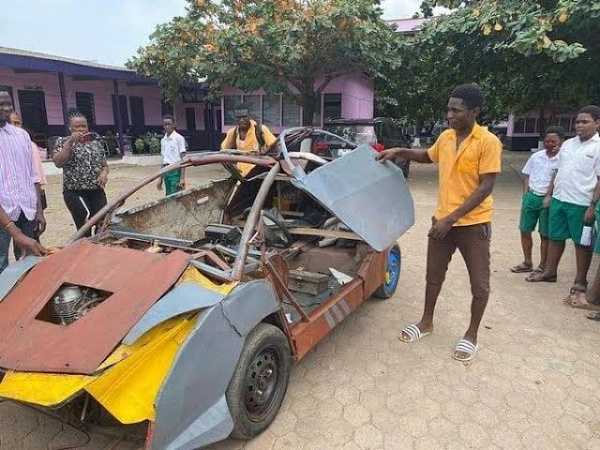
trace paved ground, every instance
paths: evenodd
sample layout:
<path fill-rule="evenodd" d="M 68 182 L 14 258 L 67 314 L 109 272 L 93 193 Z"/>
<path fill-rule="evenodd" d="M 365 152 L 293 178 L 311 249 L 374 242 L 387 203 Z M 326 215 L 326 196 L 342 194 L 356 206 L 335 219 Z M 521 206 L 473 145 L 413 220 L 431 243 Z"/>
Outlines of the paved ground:
<path fill-rule="evenodd" d="M 559 300 L 566 291 L 575 271 L 572 250 L 568 250 L 557 285 L 529 285 L 518 275 L 509 274 L 507 268 L 521 260 L 516 228 L 520 196 L 516 172 L 510 168 L 522 165 L 522 156 L 507 155 L 504 173 L 496 189 L 497 206 L 493 244 L 493 293 L 480 336 L 481 350 L 473 364 L 464 365 L 450 359 L 453 346 L 467 326 L 470 299 L 466 272 L 459 256 L 453 262 L 439 304 L 435 333 L 417 345 L 405 345 L 397 339 L 401 327 L 420 316 L 423 298 L 426 241 L 425 236 L 436 198 L 436 173 L 429 167 L 414 170 L 411 183 L 417 207 L 417 224 L 401 241 L 404 256 L 402 278 L 396 296 L 388 301 L 370 301 L 338 327 L 333 334 L 314 351 L 293 372 L 288 395 L 279 416 L 269 430 L 249 444 L 229 441 L 213 446 L 211 450 L 248 449 L 458 449 L 467 448 L 600 449 L 600 357 L 600 325 L 585 319 L 583 313 L 564 307 Z M 19 406 L 6 403 L 0 404 L 0 436 L 2 449 L 39 449 L 81 445 L 85 437 L 46 417 Z M 50 186 L 49 243 L 55 245 L 68 234 L 65 230 L 70 220 L 60 201 L 57 180 Z M 146 173 L 148 169 L 119 168 L 113 172 L 111 194 Z M 96 449 L 136 447 L 108 437 L 94 435 L 86 448 Z M 157 196 L 156 190 L 149 189 L 137 201 Z M 207 174 L 195 172 L 195 179 Z"/>

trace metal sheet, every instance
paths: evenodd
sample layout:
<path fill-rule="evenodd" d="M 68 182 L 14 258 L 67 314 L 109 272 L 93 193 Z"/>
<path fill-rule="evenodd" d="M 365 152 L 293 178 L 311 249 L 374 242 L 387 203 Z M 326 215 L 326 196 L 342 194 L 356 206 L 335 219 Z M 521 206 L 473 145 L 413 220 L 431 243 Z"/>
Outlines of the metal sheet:
<path fill-rule="evenodd" d="M 0 304 L 0 368 L 23 371 L 92 374 L 151 306 L 177 281 L 188 264 L 189 256 L 182 252 L 176 251 L 167 256 L 126 249 L 103 246 L 84 241 L 80 241 L 41 261 Z M 113 293 L 110 297 L 77 321 L 67 326 L 56 325 L 36 318 L 46 304 L 63 284 L 81 285 Z"/>
<path fill-rule="evenodd" d="M 157 401 L 157 418 L 152 445 L 152 449 L 196 449 L 227 438 L 233 429 L 233 423 L 228 408 L 222 408 L 222 401 L 241 354 L 246 335 L 268 315 L 279 309 L 280 305 L 270 284 L 262 280 L 258 280 L 240 285 L 220 303 L 203 312 L 198 325 L 184 345 L 167 379 Z"/>
<path fill-rule="evenodd" d="M 271 284 L 263 280 L 256 280 L 238 286 L 223 302 L 223 310 L 226 317 L 237 332 L 244 336 L 248 334 L 263 318 L 279 310 L 281 305 L 278 300 Z"/>
<path fill-rule="evenodd" d="M 192 282 L 186 282 L 179 285 L 168 293 L 148 310 L 140 320 L 129 332 L 123 341 L 124 344 L 129 345 L 133 344 L 138 338 L 157 325 L 175 316 L 196 310 L 209 307 L 214 305 L 223 299 L 225 295 L 212 291 Z"/>
<path fill-rule="evenodd" d="M 400 168 L 390 163 L 381 164 L 375 160 L 376 152 L 367 145 L 363 145 L 346 155 L 316 169 L 307 175 L 301 176 L 293 181 L 294 185 L 310 194 L 377 251 L 382 251 L 389 247 L 414 224 L 414 204 L 405 179 Z"/>
<path fill-rule="evenodd" d="M 42 258 L 32 256 L 28 256 L 8 266 L 0 275 L 0 303 L 4 298 L 13 288 L 20 279 L 30 270 L 42 260 Z"/>
<path fill-rule="evenodd" d="M 233 429 L 233 423 L 228 409 L 214 408 L 223 397 L 241 354 L 244 338 L 237 333 L 224 316 L 221 304 L 217 304 L 205 312 L 183 346 L 173 365 L 170 373 L 165 380 L 156 402 L 156 421 L 151 448 L 157 450 L 174 449 L 181 450 L 198 448 L 226 438 Z M 211 425 L 205 424 L 200 420 L 210 411 Z"/>

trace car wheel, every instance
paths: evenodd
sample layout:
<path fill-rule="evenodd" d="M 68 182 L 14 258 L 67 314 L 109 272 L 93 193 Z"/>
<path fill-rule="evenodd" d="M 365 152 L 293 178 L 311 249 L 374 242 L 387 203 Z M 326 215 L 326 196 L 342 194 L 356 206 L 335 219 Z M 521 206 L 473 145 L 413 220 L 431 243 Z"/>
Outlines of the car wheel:
<path fill-rule="evenodd" d="M 226 397 L 234 423 L 234 429 L 230 437 L 238 439 L 251 439 L 266 429 L 274 419 L 286 394 L 292 362 L 288 339 L 280 329 L 272 325 L 261 323 L 248 335 L 235 372 L 226 392 Z"/>
<path fill-rule="evenodd" d="M 385 281 L 374 294 L 377 298 L 387 299 L 393 296 L 396 290 L 399 281 L 401 269 L 401 251 L 398 245 L 396 243 L 388 252 L 386 264 L 386 270 Z"/>

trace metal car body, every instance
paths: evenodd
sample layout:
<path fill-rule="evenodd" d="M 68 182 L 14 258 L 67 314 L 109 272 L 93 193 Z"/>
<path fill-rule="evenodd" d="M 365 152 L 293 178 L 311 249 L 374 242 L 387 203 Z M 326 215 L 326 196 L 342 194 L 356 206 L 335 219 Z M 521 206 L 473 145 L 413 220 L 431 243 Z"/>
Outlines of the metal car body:
<path fill-rule="evenodd" d="M 122 424 L 148 423 L 146 445 L 150 449 L 195 449 L 229 437 L 236 425 L 230 394 L 232 380 L 246 354 L 251 337 L 262 323 L 278 329 L 285 335 L 293 361 L 298 361 L 381 286 L 389 283 L 388 254 L 398 239 L 414 222 L 414 204 L 400 170 L 392 164 L 376 162 L 374 149 L 363 145 L 337 158 L 323 158 L 308 152 L 289 152 L 285 142 L 303 141 L 316 130 L 296 129 L 281 133 L 281 152 L 274 156 L 254 156 L 226 151 L 192 156 L 149 177 L 99 211 L 60 251 L 44 258 L 27 257 L 10 266 L 0 277 L 0 398 L 57 410 L 85 397 L 82 421 L 91 400 Z M 125 201 L 140 189 L 171 170 L 211 164 L 224 164 L 233 177 L 207 183 L 137 208 L 121 209 Z M 237 163 L 251 163 L 256 166 L 245 179 L 234 169 Z M 96 225 L 96 235 L 82 240 L 85 232 Z M 312 285 L 312 278 L 327 279 L 323 286 Z"/>

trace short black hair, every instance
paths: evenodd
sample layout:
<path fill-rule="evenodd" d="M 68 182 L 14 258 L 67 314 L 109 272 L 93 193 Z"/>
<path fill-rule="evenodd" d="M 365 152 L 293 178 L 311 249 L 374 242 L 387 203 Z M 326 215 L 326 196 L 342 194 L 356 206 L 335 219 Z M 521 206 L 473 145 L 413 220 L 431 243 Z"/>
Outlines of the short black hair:
<path fill-rule="evenodd" d="M 170 120 L 174 123 L 175 123 L 175 119 L 173 115 L 164 115 L 162 118 L 163 122 L 165 120 Z"/>
<path fill-rule="evenodd" d="M 76 118 L 82 118 L 87 120 L 87 118 L 82 112 L 75 108 L 71 108 L 67 111 L 67 115 L 69 122 L 73 119 Z"/>
<path fill-rule="evenodd" d="M 545 131 L 545 137 L 549 134 L 556 134 L 562 139 L 564 139 L 566 132 L 564 128 L 560 126 L 549 126 Z"/>
<path fill-rule="evenodd" d="M 475 83 L 470 83 L 468 84 L 463 84 L 455 87 L 450 96 L 450 97 L 462 99 L 465 104 L 469 109 L 482 108 L 484 98 L 481 90 L 479 86 Z"/>
<path fill-rule="evenodd" d="M 579 110 L 579 114 L 584 113 L 590 114 L 595 121 L 600 120 L 600 107 L 595 105 L 589 105 L 584 107 Z"/>

